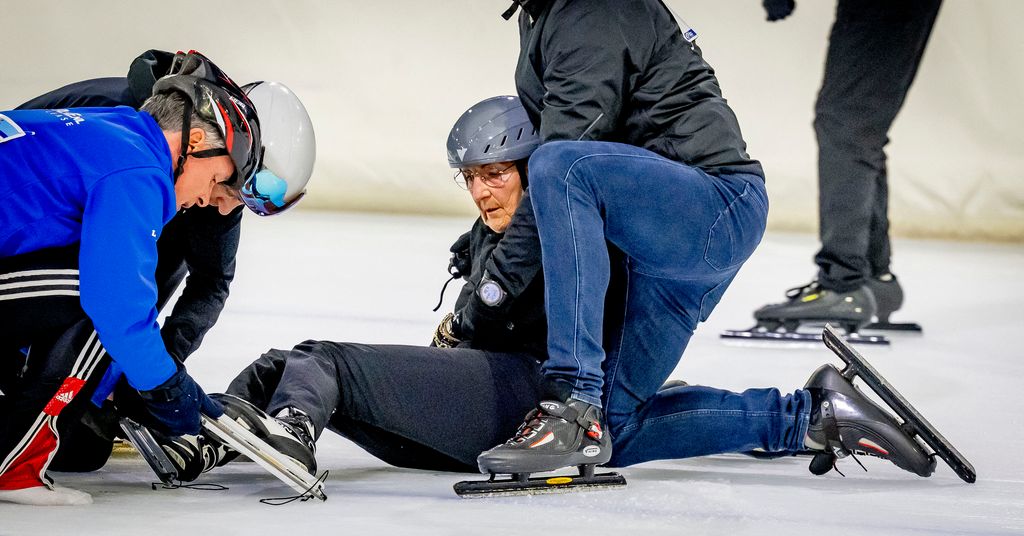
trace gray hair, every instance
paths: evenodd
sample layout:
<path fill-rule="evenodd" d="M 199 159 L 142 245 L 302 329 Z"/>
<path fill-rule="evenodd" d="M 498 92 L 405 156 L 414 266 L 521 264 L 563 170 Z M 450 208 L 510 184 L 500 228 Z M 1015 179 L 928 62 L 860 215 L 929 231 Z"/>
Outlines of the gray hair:
<path fill-rule="evenodd" d="M 180 132 L 182 128 L 186 97 L 178 90 L 154 95 L 148 98 L 139 110 L 147 112 L 154 118 L 162 130 L 168 132 Z M 202 128 L 206 135 L 205 143 L 208 148 L 225 148 L 224 138 L 217 125 L 199 117 L 194 111 L 191 118 L 191 128 Z"/>

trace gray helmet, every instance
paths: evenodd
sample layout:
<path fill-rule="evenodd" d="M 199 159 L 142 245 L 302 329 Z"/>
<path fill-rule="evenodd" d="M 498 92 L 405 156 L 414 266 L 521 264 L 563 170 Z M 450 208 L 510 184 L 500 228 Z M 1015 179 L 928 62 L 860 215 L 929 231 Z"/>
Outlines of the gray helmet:
<path fill-rule="evenodd" d="M 481 101 L 470 108 L 457 120 L 450 133 L 447 143 L 448 160 L 451 168 L 463 168 L 497 162 L 520 160 L 529 157 L 541 142 L 539 136 L 517 96 L 498 96 Z"/>

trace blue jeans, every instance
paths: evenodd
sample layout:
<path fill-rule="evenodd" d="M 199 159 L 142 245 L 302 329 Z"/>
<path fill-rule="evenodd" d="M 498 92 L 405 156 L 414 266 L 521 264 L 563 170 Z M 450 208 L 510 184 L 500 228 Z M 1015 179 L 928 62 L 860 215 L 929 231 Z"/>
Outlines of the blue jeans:
<path fill-rule="evenodd" d="M 703 387 L 685 387 L 657 390 L 676 367 L 698 322 L 706 320 L 744 261 L 751 255 L 764 233 L 768 207 L 763 178 L 753 174 L 725 174 L 714 176 L 640 148 L 611 142 L 561 141 L 543 144 L 529 159 L 530 191 L 542 247 L 548 324 L 549 359 L 544 363 L 544 374 L 572 386 L 570 397 L 603 407 L 616 450 L 612 463 L 618 465 L 650 460 L 763 448 L 770 451 L 800 449 L 808 422 L 809 395 L 801 391 L 784 397 L 775 389 L 749 390 L 740 394 Z"/>

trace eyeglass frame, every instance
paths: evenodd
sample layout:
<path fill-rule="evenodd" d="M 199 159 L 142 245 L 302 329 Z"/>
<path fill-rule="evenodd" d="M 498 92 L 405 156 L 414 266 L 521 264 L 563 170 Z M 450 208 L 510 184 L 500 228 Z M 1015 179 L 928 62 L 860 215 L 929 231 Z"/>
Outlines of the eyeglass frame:
<path fill-rule="evenodd" d="M 513 161 L 510 165 L 499 170 L 486 172 L 489 177 L 485 177 L 483 173 L 468 171 L 465 169 L 458 169 L 455 173 L 453 177 L 454 182 L 461 188 L 465 190 L 470 190 L 470 184 L 477 176 L 487 186 L 493 188 L 498 188 L 502 187 L 507 183 L 511 176 L 511 172 L 517 165 Z"/>

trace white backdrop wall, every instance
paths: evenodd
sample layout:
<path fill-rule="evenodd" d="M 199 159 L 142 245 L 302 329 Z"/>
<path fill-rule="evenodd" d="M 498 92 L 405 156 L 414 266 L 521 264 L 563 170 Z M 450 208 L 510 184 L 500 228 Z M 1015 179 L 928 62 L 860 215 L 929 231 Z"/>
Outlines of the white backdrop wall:
<path fill-rule="evenodd" d="M 5 37 L 0 59 L 0 110 L 64 84 L 92 77 L 124 75 L 131 60 L 145 49 L 200 49 L 241 83 L 258 79 L 284 81 L 303 98 L 316 126 L 319 156 L 306 208 L 457 214 L 474 214 L 469 198 L 452 184 L 443 149 L 449 127 L 464 109 L 479 99 L 498 94 L 514 94 L 513 74 L 518 48 L 516 24 L 499 19 L 507 0 L 382 0 L 375 2 L 295 0 L 180 0 L 173 2 L 98 0 L 0 0 Z M 898 234 L 1024 241 L 1024 68 L 1024 39 L 1018 31 L 1024 4 L 1017 0 L 946 0 L 917 79 L 891 133 L 889 153 L 892 229 Z M 771 199 L 771 228 L 814 230 L 817 224 L 816 149 L 811 123 L 835 2 L 800 0 L 793 16 L 779 23 L 766 23 L 758 0 L 668 0 L 669 5 L 700 33 L 699 40 L 741 122 L 752 155 L 765 165 Z"/>

